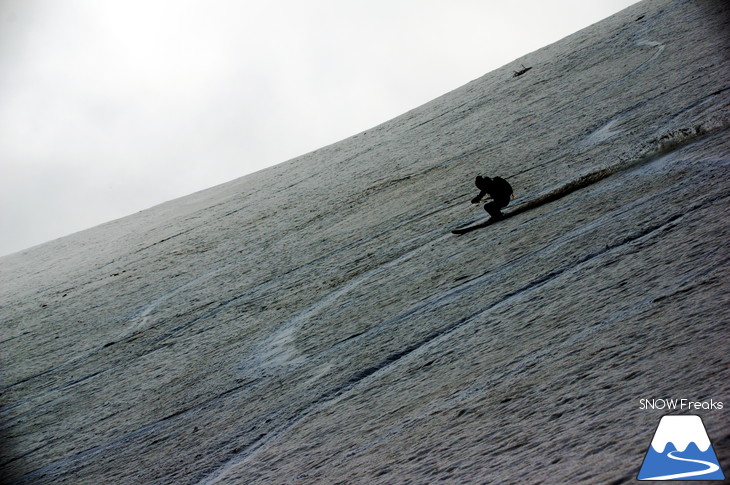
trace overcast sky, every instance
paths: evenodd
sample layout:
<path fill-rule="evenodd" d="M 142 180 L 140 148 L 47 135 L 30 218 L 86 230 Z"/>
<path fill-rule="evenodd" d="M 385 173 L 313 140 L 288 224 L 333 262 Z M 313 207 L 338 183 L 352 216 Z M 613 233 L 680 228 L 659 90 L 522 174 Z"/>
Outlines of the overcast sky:
<path fill-rule="evenodd" d="M 435 98 L 513 60 L 613 14 L 637 0 L 472 1 L 468 0 L 269 1 L 179 0 L 0 0 L 0 255 L 11 253 L 273 165 L 358 133 Z"/>

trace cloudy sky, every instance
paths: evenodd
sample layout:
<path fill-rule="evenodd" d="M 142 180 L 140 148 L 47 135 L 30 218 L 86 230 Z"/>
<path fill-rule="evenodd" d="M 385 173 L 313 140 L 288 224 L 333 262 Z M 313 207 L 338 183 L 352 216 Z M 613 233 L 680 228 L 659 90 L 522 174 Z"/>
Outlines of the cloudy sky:
<path fill-rule="evenodd" d="M 474 0 L 259 0 L 0 0 L 0 255 L 11 253 L 279 163 L 372 127 L 466 83 L 509 62 L 621 10 L 637 0 L 478 1 Z"/>

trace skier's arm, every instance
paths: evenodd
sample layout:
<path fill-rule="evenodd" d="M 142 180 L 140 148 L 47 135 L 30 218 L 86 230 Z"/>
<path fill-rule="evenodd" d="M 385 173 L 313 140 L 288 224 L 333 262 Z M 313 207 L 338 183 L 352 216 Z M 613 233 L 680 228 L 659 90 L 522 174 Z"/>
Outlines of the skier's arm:
<path fill-rule="evenodd" d="M 482 199 L 487 193 L 485 190 L 482 190 L 475 198 L 471 200 L 471 203 L 475 204 L 479 203 Z"/>

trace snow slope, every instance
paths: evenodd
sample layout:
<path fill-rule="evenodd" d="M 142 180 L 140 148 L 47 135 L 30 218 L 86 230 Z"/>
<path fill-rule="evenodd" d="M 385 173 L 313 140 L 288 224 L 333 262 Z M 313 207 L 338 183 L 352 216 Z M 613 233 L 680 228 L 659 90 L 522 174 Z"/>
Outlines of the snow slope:
<path fill-rule="evenodd" d="M 730 67 L 727 2 L 647 0 L 368 131 L 256 174 L 0 259 L 2 475 L 9 483 L 437 483 L 629 483 L 634 479 L 663 411 L 639 410 L 642 397 L 730 401 L 730 346 L 727 328 L 730 171 Z M 475 174 L 505 176 L 515 188 L 514 217 L 462 237 L 449 230 L 486 215 L 470 203 Z M 701 412 L 721 464 L 730 462 L 730 425 L 722 411 Z M 533 68 L 513 78 L 522 65 Z"/>

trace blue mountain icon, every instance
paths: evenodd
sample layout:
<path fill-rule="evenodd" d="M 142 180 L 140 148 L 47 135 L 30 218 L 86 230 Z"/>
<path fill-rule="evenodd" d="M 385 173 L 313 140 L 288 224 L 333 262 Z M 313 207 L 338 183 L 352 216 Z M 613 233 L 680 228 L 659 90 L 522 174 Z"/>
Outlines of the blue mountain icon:
<path fill-rule="evenodd" d="M 652 440 L 637 478 L 639 480 L 724 480 L 724 476 L 702 421 L 700 417 L 695 415 L 669 415 L 662 418 Z"/>

